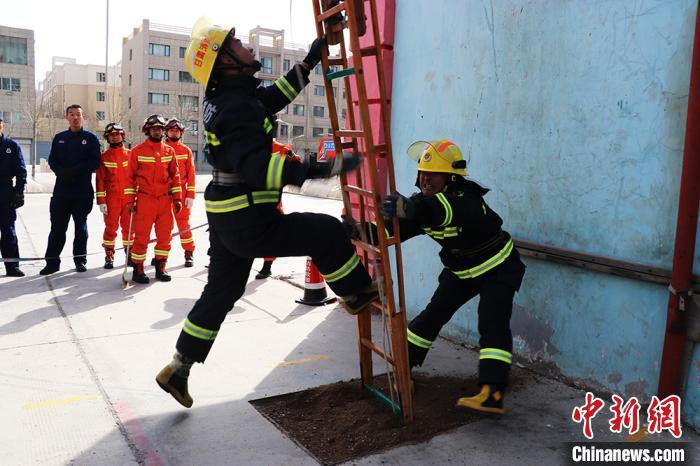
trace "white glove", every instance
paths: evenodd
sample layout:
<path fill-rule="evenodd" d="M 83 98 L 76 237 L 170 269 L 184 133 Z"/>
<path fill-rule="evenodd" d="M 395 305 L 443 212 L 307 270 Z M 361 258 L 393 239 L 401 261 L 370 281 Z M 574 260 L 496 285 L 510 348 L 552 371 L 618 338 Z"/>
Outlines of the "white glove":
<path fill-rule="evenodd" d="M 107 215 L 108 211 L 107 205 L 105 204 L 100 204 L 99 207 L 100 211 L 103 215 Z"/>
<path fill-rule="evenodd" d="M 192 207 L 194 203 L 194 199 L 192 198 L 186 198 L 185 201 L 185 205 L 187 208 L 191 208 Z"/>

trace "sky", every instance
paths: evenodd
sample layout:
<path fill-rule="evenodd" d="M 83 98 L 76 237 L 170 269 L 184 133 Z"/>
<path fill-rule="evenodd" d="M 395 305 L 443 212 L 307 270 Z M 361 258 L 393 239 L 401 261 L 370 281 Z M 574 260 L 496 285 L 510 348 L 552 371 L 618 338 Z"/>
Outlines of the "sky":
<path fill-rule="evenodd" d="M 215 23 L 225 27 L 235 26 L 239 36 L 247 38 L 247 31 L 256 26 L 285 30 L 285 41 L 308 45 L 315 37 L 312 4 L 311 0 L 205 0 L 187 1 L 109 0 L 109 65 L 116 64 L 121 58 L 122 38 L 130 35 L 135 27 L 139 27 L 144 19 L 157 23 L 190 28 L 200 16 L 209 16 Z M 11 8 L 3 8 L 0 17 L 0 25 L 35 30 L 35 62 L 37 83 L 43 80 L 50 68 L 52 56 L 76 58 L 77 63 L 104 65 L 105 61 L 106 11 L 107 0 L 71 0 L 49 2 L 45 0 L 24 0 L 13 3 Z"/>

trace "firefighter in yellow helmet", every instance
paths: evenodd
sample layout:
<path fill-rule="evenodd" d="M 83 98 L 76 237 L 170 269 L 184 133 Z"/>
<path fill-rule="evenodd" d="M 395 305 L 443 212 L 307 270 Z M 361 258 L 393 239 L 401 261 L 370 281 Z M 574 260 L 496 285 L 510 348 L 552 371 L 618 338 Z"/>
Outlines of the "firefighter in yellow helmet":
<path fill-rule="evenodd" d="M 444 268 L 439 276 L 439 284 L 426 308 L 407 327 L 410 367 L 421 366 L 430 348 L 442 328 L 466 302 L 478 295 L 480 299 L 478 309 L 480 341 L 479 380 L 481 391 L 476 396 L 461 398 L 457 401 L 457 406 L 487 412 L 503 414 L 503 396 L 507 386 L 512 358 L 512 341 L 510 322 L 514 294 L 519 289 L 525 268 L 509 234 L 501 228 L 503 221 L 482 198 L 489 190 L 467 178 L 466 163 L 457 145 L 448 140 L 417 141 L 408 148 L 408 155 L 418 162 L 417 187 L 421 190 L 408 198 L 401 195 L 387 197 L 383 204 L 383 211 L 388 220 L 398 216 L 401 241 L 423 234 L 428 235 L 442 247 L 439 255 Z M 393 221 L 385 223 L 391 235 Z"/>
<path fill-rule="evenodd" d="M 320 60 L 324 40 L 315 40 L 303 62 L 296 64 L 270 87 L 260 87 L 261 81 L 253 76 L 261 67 L 251 50 L 244 47 L 233 29 L 222 28 L 200 19 L 193 29 L 191 41 L 185 55 L 186 65 L 194 79 L 206 88 L 203 110 L 207 160 L 213 167 L 212 179 L 204 194 L 210 237 L 208 281 L 201 296 L 187 316 L 176 345 L 177 350 L 171 362 L 157 374 L 156 382 L 186 408 L 194 403 L 188 391 L 188 377 L 192 363 L 205 361 L 225 317 L 244 292 L 254 258 L 265 257 L 310 256 L 347 311 L 356 315 L 378 297 L 378 289 L 361 263 L 340 222 L 331 216 L 311 213 L 282 214 L 277 208 L 283 187 L 288 184 L 301 186 L 306 179 L 334 176 L 355 168 L 359 161 L 355 156 L 339 155 L 330 163 L 293 162 L 283 154 L 273 154 L 272 143 L 276 125 L 275 114 L 291 103 L 309 81 L 308 75 Z"/>

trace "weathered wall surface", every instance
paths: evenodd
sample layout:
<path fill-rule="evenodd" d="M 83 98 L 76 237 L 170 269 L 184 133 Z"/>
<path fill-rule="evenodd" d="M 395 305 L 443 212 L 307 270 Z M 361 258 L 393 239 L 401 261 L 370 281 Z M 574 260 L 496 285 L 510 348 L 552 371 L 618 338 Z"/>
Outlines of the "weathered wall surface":
<path fill-rule="evenodd" d="M 689 0 L 667 2 L 618 0 L 590 2 L 553 0 L 443 1 L 397 1 L 392 129 L 398 189 L 407 194 L 414 191 L 415 164 L 402 154 L 413 140 L 448 137 L 458 144 L 469 161 L 470 175 L 492 189 L 485 199 L 504 219 L 504 227 L 517 238 L 671 269 L 689 81 L 689 71 L 697 2 Z M 666 287 L 536 260 L 525 260 L 528 268 L 512 319 L 517 353 L 569 377 L 628 396 L 649 397 L 657 387 L 668 295 Z M 404 265 L 409 312 L 415 316 L 430 299 L 440 270 L 436 244 L 424 236 L 404 244 Z M 453 338 L 475 344 L 477 299 L 460 310 L 443 332 Z M 683 408 L 686 420 L 700 426 L 700 363 L 696 349 Z M 700 260 L 696 254 L 696 274 L 700 267 Z"/>

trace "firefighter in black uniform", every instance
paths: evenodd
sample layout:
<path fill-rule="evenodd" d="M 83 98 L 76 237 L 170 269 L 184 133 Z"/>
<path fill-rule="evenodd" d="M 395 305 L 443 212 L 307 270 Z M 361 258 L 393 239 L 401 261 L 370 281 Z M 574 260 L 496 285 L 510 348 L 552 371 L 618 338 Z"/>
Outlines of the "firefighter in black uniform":
<path fill-rule="evenodd" d="M 408 198 L 401 196 L 388 196 L 383 205 L 384 216 L 389 219 L 398 216 L 402 241 L 421 234 L 427 234 L 441 245 L 440 258 L 445 267 L 439 277 L 439 284 L 426 308 L 408 324 L 407 334 L 410 367 L 422 365 L 429 349 L 444 325 L 448 323 L 457 310 L 473 297 L 479 295 L 478 328 L 480 337 L 479 383 L 481 387 L 480 393 L 471 397 L 458 398 L 457 406 L 487 412 L 502 414 L 504 392 L 507 386 L 512 358 L 512 339 L 510 323 L 514 295 L 520 286 L 525 268 L 509 234 L 501 229 L 502 219 L 486 204 L 483 197 L 489 190 L 466 178 L 466 163 L 458 147 L 448 140 L 419 141 L 409 146 L 408 153 L 413 159 L 419 161 L 417 184 L 421 191 Z M 387 222 L 387 228 L 391 231 L 392 222 Z"/>
<path fill-rule="evenodd" d="M 214 167 L 212 181 L 205 190 L 205 204 L 210 231 L 208 283 L 186 319 L 176 345 L 174 359 L 155 377 L 159 386 L 188 408 L 193 402 L 187 388 L 188 372 L 194 362 L 204 362 L 212 346 L 224 318 L 244 292 L 254 258 L 263 257 L 310 256 L 333 291 L 340 297 L 341 303 L 351 314 L 357 314 L 378 297 L 378 290 L 360 261 L 340 222 L 331 216 L 311 213 L 281 214 L 277 209 L 283 187 L 288 184 L 300 186 L 306 179 L 334 176 L 356 167 L 359 161 L 356 157 L 338 156 L 335 163 L 293 163 L 282 154 L 271 154 L 275 123 L 274 115 L 291 102 L 309 81 L 307 76 L 319 61 L 323 40 L 315 40 L 306 58 L 269 87 L 259 87 L 261 81 L 253 76 L 261 67 L 252 52 L 242 46 L 233 29 L 224 29 L 201 20 L 193 28 L 191 42 L 186 53 L 186 65 L 194 79 L 206 87 L 203 112 L 208 162 Z"/>

